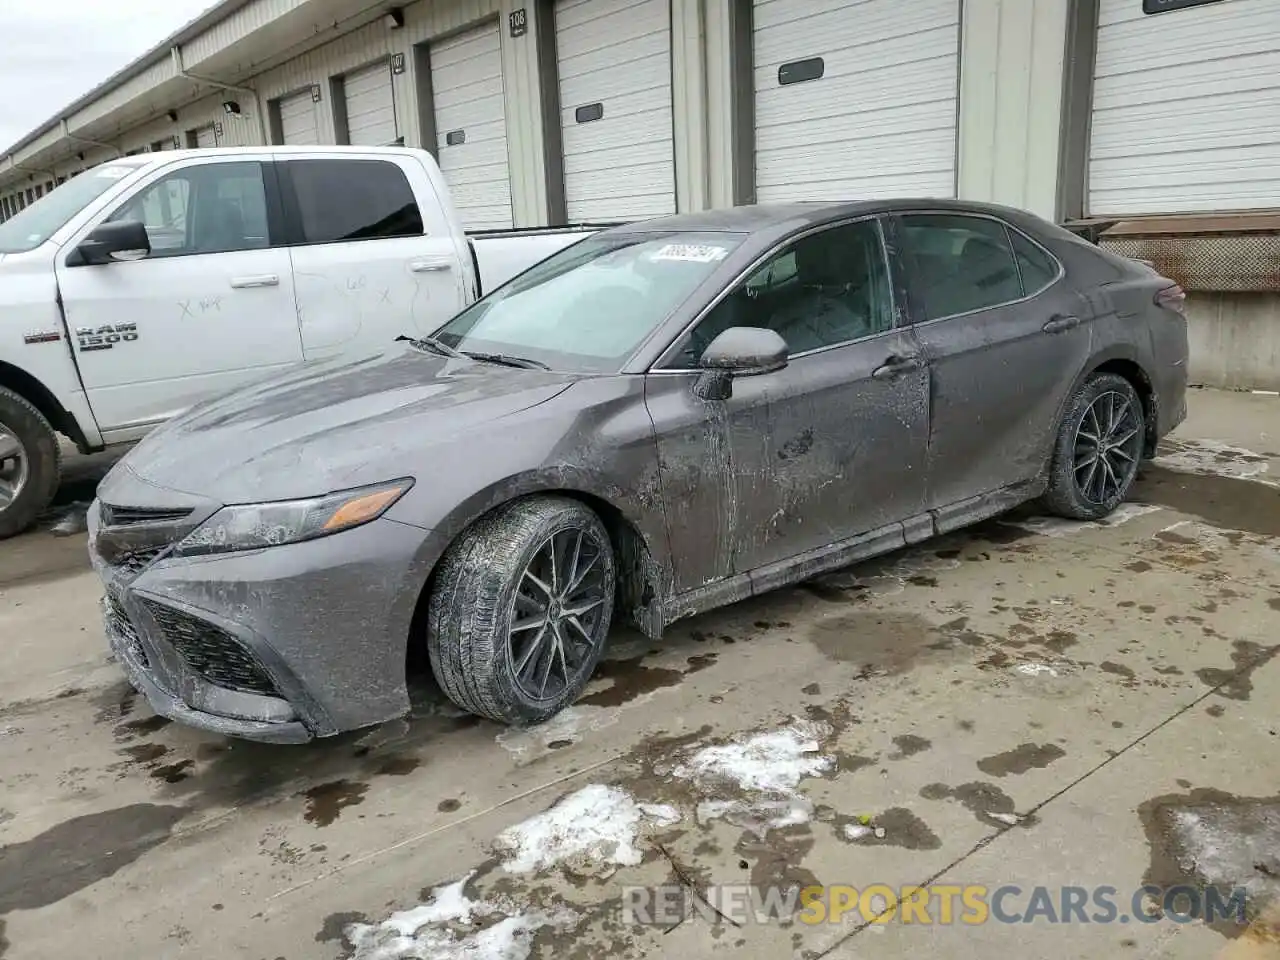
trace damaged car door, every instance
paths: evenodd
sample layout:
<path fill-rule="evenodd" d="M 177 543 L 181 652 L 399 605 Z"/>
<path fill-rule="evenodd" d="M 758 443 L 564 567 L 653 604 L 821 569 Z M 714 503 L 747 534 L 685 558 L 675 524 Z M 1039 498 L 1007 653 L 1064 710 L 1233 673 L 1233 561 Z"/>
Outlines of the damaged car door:
<path fill-rule="evenodd" d="M 868 542 L 902 541 L 901 522 L 922 512 L 928 421 L 928 374 L 911 331 L 899 325 L 880 220 L 868 218 L 815 229 L 785 244 L 722 295 L 669 350 L 649 374 L 646 397 L 656 430 L 678 590 L 696 589 L 733 575 L 752 572 L 752 590 L 766 589 L 796 556 L 840 549 L 839 541 L 869 533 Z M 699 395 L 700 366 L 716 339 L 735 327 L 776 332 L 788 346 L 785 366 L 770 372 L 748 371 L 731 377 L 727 398 Z"/>

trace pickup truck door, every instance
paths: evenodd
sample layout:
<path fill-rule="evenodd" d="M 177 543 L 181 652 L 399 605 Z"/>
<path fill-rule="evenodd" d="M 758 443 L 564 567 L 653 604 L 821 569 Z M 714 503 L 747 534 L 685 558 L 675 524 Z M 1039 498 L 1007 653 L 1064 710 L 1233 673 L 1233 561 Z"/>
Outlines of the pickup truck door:
<path fill-rule="evenodd" d="M 190 157 L 155 171 L 109 212 L 89 224 L 58 253 L 56 270 L 59 292 L 88 401 L 107 442 L 131 439 L 206 397 L 224 392 L 302 360 L 289 253 L 277 243 L 281 220 L 276 176 L 269 157 Z M 152 249 L 144 259 L 76 265 L 75 246 L 102 221 L 139 220 L 146 226 Z"/>
<path fill-rule="evenodd" d="M 468 304 L 470 283 L 461 258 L 468 254 L 463 236 L 455 229 L 450 205 L 442 202 L 422 165 L 409 155 L 354 156 L 350 153 L 281 155 L 278 162 L 297 293 L 299 326 L 306 361 L 341 355 L 371 356 L 390 348 L 398 335 L 429 335 Z"/>

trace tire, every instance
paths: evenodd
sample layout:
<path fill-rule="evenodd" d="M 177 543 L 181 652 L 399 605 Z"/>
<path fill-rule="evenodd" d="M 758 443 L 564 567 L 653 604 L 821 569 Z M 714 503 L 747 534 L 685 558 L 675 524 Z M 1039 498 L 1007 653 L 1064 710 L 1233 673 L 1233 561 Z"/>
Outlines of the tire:
<path fill-rule="evenodd" d="M 55 432 L 41 412 L 22 396 L 8 389 L 0 388 L 0 456 L 9 451 L 16 454 L 0 460 L 0 483 L 7 489 L 17 488 L 16 495 L 11 498 L 0 488 L 0 539 L 6 539 L 22 532 L 31 526 L 52 500 L 59 484 L 61 473 L 61 452 Z"/>
<path fill-rule="evenodd" d="M 1094 374 L 1084 382 L 1068 404 L 1058 430 L 1050 471 L 1049 487 L 1042 500 L 1049 511 L 1062 517 L 1078 520 L 1098 520 L 1110 514 L 1128 495 L 1136 477 L 1145 437 L 1145 408 L 1131 382 L 1115 374 Z M 1100 436 L 1104 441 L 1100 446 L 1091 442 L 1093 436 Z"/>
<path fill-rule="evenodd" d="M 443 557 L 428 601 L 427 646 L 433 673 L 448 698 L 461 709 L 509 725 L 524 726 L 546 721 L 576 700 L 594 672 L 605 647 L 612 613 L 616 577 L 614 556 L 607 531 L 595 512 L 571 498 L 538 496 L 505 504 L 464 532 Z M 582 545 L 576 555 L 581 582 L 578 592 L 566 593 L 570 561 L 580 537 Z M 548 544 L 553 544 L 560 562 L 554 582 L 547 566 Z M 539 605 L 557 626 L 537 628 Z M 552 601 L 538 583 L 567 595 Z M 531 651 L 535 637 L 542 647 Z"/>

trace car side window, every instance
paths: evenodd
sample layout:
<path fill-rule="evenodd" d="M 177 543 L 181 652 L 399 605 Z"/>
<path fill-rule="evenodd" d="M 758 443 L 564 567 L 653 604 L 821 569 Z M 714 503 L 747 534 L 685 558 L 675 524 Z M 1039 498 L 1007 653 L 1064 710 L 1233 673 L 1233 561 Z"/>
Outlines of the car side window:
<path fill-rule="evenodd" d="M 1010 230 L 1009 234 L 1012 240 L 1012 245 L 1021 276 L 1023 295 L 1029 296 L 1039 293 L 1054 281 L 1058 274 L 1058 263 L 1040 247 L 1016 230 Z"/>
<path fill-rule="evenodd" d="M 417 236 L 424 234 L 423 218 L 412 189 L 404 172 L 398 165 L 387 161 L 362 159 L 340 160 L 288 160 L 296 209 L 304 243 L 326 243 Z"/>
<path fill-rule="evenodd" d="M 146 228 L 152 247 L 151 258 L 262 249 L 269 246 L 266 196 L 261 165 L 256 162 L 233 162 L 183 168 L 160 179 L 132 197 L 110 215 L 109 221 L 137 220 Z"/>
<path fill-rule="evenodd" d="M 894 306 L 880 221 L 868 220 L 824 229 L 787 245 L 744 279 L 705 316 L 685 338 L 671 367 L 688 369 L 696 366 L 703 352 L 721 332 L 737 325 L 773 329 L 787 342 L 791 356 L 857 340 L 890 330 L 894 323 Z"/>
<path fill-rule="evenodd" d="M 914 264 L 914 291 L 923 304 L 926 321 L 989 308 L 1021 299 L 1024 294 L 1008 233 L 1003 223 L 988 218 L 946 214 L 908 214 L 901 217 L 903 249 Z"/>

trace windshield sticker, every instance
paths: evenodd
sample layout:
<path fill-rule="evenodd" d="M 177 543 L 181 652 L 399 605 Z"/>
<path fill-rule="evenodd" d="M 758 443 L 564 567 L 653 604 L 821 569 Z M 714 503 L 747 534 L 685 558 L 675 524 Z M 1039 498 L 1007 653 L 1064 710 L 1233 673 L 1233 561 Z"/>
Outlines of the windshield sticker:
<path fill-rule="evenodd" d="M 667 244 L 653 253 L 650 259 L 654 261 L 676 261 L 706 263 L 712 263 L 717 262 L 725 258 L 729 252 L 727 248 L 711 245 L 689 244 Z"/>
<path fill-rule="evenodd" d="M 114 180 L 128 176 L 133 170 L 129 167 L 117 166 L 115 167 L 106 167 L 97 172 L 96 176 L 103 178 Z"/>

